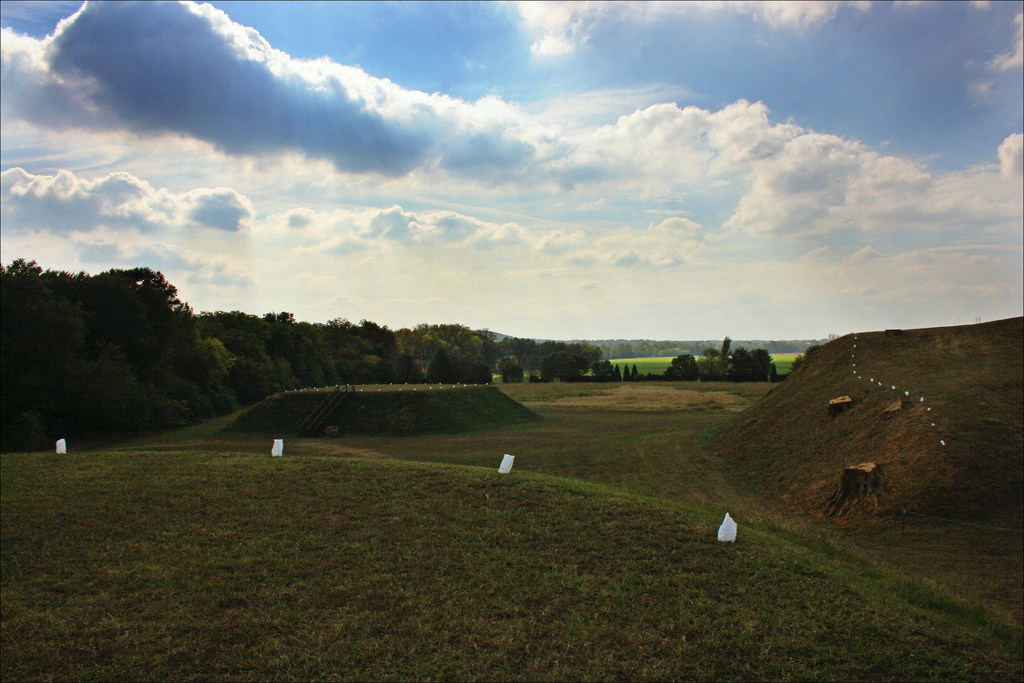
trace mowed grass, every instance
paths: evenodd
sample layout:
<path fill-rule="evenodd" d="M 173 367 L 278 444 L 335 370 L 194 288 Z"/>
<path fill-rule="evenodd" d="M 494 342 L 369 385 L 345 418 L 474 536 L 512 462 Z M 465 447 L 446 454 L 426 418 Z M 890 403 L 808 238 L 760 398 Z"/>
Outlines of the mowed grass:
<path fill-rule="evenodd" d="M 718 509 L 643 496 L 619 488 L 531 473 L 517 467 L 507 476 L 488 469 L 346 456 L 320 440 L 286 445 L 286 458 L 270 458 L 266 452 L 121 449 L 83 453 L 2 455 L 2 673 L 4 680 L 324 680 L 809 679 L 832 680 L 1020 680 L 1020 631 L 931 587 L 895 577 L 830 545 L 741 521 L 738 544 L 717 543 Z"/>

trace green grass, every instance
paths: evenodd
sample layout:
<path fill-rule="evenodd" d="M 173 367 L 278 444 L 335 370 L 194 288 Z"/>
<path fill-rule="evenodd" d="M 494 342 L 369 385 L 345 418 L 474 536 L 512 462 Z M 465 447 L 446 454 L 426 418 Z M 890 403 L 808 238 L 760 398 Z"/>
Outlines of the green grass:
<path fill-rule="evenodd" d="M 340 434 L 380 433 L 389 434 L 454 433 L 518 423 L 536 419 L 535 415 L 494 387 L 459 387 L 431 385 L 397 385 L 384 387 L 375 385 L 355 388 L 345 399 L 331 423 L 338 428 Z M 298 427 L 328 396 L 328 392 L 289 392 L 276 394 L 238 416 L 230 426 L 231 431 L 273 434 L 279 437 L 294 435 Z"/>
<path fill-rule="evenodd" d="M 629 679 L 1020 680 L 1022 627 L 963 591 L 888 570 L 844 536 L 795 523 L 750 487 L 737 486 L 726 461 L 710 447 L 719 431 L 765 395 L 774 384 L 644 383 L 634 385 L 518 384 L 501 388 L 541 418 L 486 429 L 430 434 L 364 434 L 335 439 L 285 439 L 285 458 L 270 458 L 271 434 L 222 431 L 236 416 L 100 450 L 2 455 L 0 674 L 6 680 L 109 679 L 184 680 L 506 680 Z M 972 577 L 982 587 L 1001 566 L 988 562 L 981 541 L 942 552 L 943 535 L 896 537 L 875 531 L 887 550 L 928 566 L 982 559 Z M 714 533 L 727 509 L 740 523 L 738 544 L 719 544 Z M 503 453 L 517 455 L 512 475 L 496 474 Z M 632 399 L 648 396 L 642 411 Z"/>
<path fill-rule="evenodd" d="M 653 357 L 622 359 L 617 359 L 610 361 L 614 366 L 624 369 L 632 369 L 633 365 L 636 365 L 639 374 L 663 374 L 665 370 L 670 366 L 674 356 L 668 357 Z"/>
<path fill-rule="evenodd" d="M 789 374 L 793 362 L 800 353 L 781 353 L 779 354 L 772 354 L 772 361 L 776 364 L 776 369 L 779 374 Z"/>
<path fill-rule="evenodd" d="M 488 469 L 301 453 L 279 459 L 249 452 L 111 450 L 62 457 L 46 454 L 2 456 L 2 675 L 7 680 L 81 679 L 212 680 L 403 680 L 730 679 L 1011 680 L 1020 678 L 1020 629 L 1007 628 L 940 591 L 866 568 L 865 561 L 811 544 L 796 535 L 742 522 L 737 545 L 715 541 L 720 510 L 636 495 L 607 485 L 558 479 L 518 470 L 506 477 Z"/>

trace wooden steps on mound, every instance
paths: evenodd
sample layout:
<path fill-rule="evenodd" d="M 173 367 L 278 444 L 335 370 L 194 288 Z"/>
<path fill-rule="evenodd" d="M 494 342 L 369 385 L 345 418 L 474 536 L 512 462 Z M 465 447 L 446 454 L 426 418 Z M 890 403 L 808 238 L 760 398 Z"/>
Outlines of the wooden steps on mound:
<path fill-rule="evenodd" d="M 346 384 L 344 388 L 336 387 L 305 420 L 298 429 L 298 436 L 305 437 L 320 436 L 324 434 L 327 423 L 334 415 L 337 410 L 349 395 L 349 388 Z"/>

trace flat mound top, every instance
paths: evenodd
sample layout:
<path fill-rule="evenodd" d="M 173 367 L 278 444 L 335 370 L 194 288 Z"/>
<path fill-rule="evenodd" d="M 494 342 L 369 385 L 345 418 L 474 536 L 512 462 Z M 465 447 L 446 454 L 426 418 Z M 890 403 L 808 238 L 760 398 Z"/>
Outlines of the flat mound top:
<path fill-rule="evenodd" d="M 744 474 L 769 492 L 807 511 L 823 512 L 844 468 L 870 461 L 885 464 L 889 491 L 878 498 L 878 511 L 883 513 L 906 509 L 948 514 L 957 518 L 998 520 L 1019 528 L 1022 517 L 1024 429 L 1024 317 L 977 325 L 850 334 L 833 341 L 809 356 L 804 365 L 734 423 L 717 445 L 722 455 L 733 460 Z M 848 395 L 853 400 L 843 412 L 829 416 L 829 400 Z"/>
<path fill-rule="evenodd" d="M 438 433 L 456 433 L 497 427 L 537 419 L 536 414 L 494 387 L 467 387 L 436 389 L 408 386 L 402 390 L 350 392 L 330 422 L 330 426 L 338 426 L 338 434 L 385 434 L 404 435 Z M 329 395 L 325 392 L 290 392 L 273 395 L 239 416 L 227 430 L 237 432 L 289 435 L 294 434 L 305 419 Z"/>

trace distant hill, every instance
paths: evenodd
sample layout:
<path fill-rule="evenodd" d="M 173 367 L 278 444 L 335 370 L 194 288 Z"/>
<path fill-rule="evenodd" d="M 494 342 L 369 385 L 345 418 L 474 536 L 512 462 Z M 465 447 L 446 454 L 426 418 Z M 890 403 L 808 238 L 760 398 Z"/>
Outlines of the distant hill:
<path fill-rule="evenodd" d="M 852 334 L 834 340 L 811 355 L 789 379 L 773 388 L 760 403 L 742 415 L 718 441 L 717 449 L 762 490 L 796 507 L 823 515 L 838 484 L 842 468 L 868 462 L 883 463 L 889 490 L 878 497 L 878 514 L 893 513 L 906 509 L 972 519 L 988 518 L 1021 527 L 1024 492 L 1024 317 L 977 325 Z M 853 399 L 849 409 L 833 418 L 828 415 L 828 401 L 846 395 Z M 853 508 L 853 514 L 874 514 L 874 501 L 863 500 Z M 900 407 L 886 413 L 899 398 Z"/>

